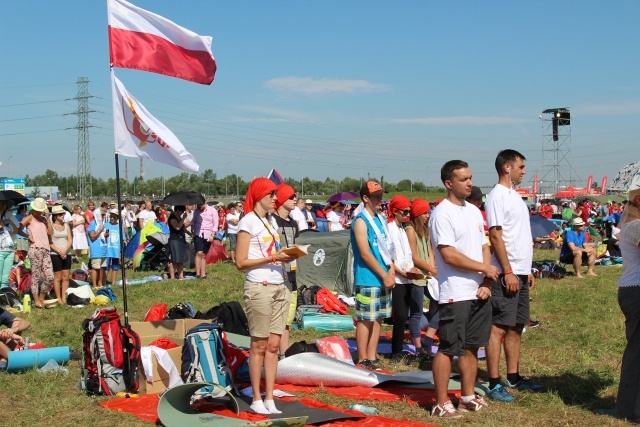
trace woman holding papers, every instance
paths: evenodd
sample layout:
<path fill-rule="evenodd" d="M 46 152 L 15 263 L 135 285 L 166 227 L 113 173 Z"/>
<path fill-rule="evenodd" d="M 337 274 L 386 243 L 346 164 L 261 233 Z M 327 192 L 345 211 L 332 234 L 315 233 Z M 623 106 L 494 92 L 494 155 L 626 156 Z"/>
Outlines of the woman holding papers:
<path fill-rule="evenodd" d="M 395 286 L 392 290 L 393 324 L 392 341 L 392 361 L 397 362 L 404 361 L 403 347 L 405 326 L 408 312 L 411 316 L 410 328 L 411 336 L 420 337 L 420 319 L 422 315 L 422 306 L 423 296 L 419 296 L 419 292 L 414 292 L 414 288 L 420 288 L 414 285 L 413 281 L 421 275 L 414 266 L 412 253 L 405 227 L 410 217 L 411 209 L 411 203 L 408 198 L 402 195 L 396 195 L 390 201 L 388 207 L 387 224 L 390 240 L 390 250 L 395 272 Z"/>
<path fill-rule="evenodd" d="M 294 189 L 290 186 L 286 184 L 277 185 L 277 199 L 275 203 L 276 210 L 273 214 L 276 224 L 281 243 L 284 248 L 295 248 L 295 241 L 299 234 L 298 222 L 289 216 L 296 206 L 297 200 L 297 195 Z M 297 260 L 283 265 L 286 275 L 285 285 L 290 294 L 288 298 L 290 302 L 288 312 L 285 331 L 282 335 L 280 343 L 280 358 L 284 357 L 285 352 L 289 346 L 289 331 L 295 317 L 297 301 L 297 287 L 296 282 Z"/>
<path fill-rule="evenodd" d="M 427 201 L 417 198 L 411 204 L 411 221 L 405 228 L 409 243 L 411 248 L 414 265 L 428 278 L 433 281 L 438 276 L 432 247 L 430 242 L 428 226 L 430 215 L 430 206 Z M 414 282 L 415 286 L 412 290 L 412 299 L 423 302 L 425 293 L 429 294 L 430 300 L 429 312 L 431 320 L 427 329 L 425 338 L 421 340 L 420 333 L 420 316 L 417 320 L 417 332 L 415 320 L 412 314 L 410 320 L 410 332 L 412 341 L 416 348 L 416 352 L 421 362 L 433 357 L 431 350 L 433 339 L 437 330 L 438 321 L 436 296 L 431 294 L 426 290 L 427 280 L 421 279 Z M 434 286 L 437 290 L 437 282 Z"/>
<path fill-rule="evenodd" d="M 278 232 L 278 227 L 271 213 L 274 209 L 277 198 L 276 184 L 266 178 L 256 178 L 249 185 L 244 207 L 245 216 L 239 221 L 236 251 L 236 267 L 246 272 L 246 280 L 244 284 L 244 300 L 251 338 L 249 368 L 253 397 L 251 408 L 254 412 L 262 414 L 279 413 L 273 399 L 273 393 L 277 368 L 280 340 L 285 330 L 289 306 L 290 294 L 285 284 L 285 271 L 283 265 L 293 262 L 298 256 L 284 254 Z M 265 378 L 265 402 L 261 399 L 260 386 L 263 367 Z"/>

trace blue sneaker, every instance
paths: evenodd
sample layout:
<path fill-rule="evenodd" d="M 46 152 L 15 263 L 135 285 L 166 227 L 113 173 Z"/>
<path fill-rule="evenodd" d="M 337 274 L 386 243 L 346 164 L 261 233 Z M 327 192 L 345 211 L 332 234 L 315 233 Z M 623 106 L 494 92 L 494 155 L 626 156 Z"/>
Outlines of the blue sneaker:
<path fill-rule="evenodd" d="M 490 399 L 494 400 L 508 403 L 513 401 L 514 397 L 510 395 L 510 394 L 501 384 L 497 384 L 494 388 L 490 390 L 488 395 Z"/>
<path fill-rule="evenodd" d="M 543 385 L 535 384 L 529 379 L 524 377 L 520 377 L 520 381 L 512 385 L 507 379 L 504 383 L 505 387 L 513 389 L 522 390 L 528 390 L 534 392 L 542 392 L 544 389 Z"/>

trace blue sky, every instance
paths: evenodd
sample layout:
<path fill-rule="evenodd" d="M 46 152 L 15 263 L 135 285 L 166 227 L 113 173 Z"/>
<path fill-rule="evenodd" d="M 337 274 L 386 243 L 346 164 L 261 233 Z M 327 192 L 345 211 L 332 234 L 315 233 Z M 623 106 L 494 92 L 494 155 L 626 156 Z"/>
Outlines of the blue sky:
<path fill-rule="evenodd" d="M 272 166 L 286 176 L 318 179 L 384 175 L 387 182 L 408 178 L 439 186 L 439 169 L 445 161 L 460 158 L 469 162 L 477 185 L 492 185 L 496 180 L 493 161 L 500 148 L 515 148 L 527 156 L 528 180 L 544 163 L 542 126 L 538 116 L 546 108 L 571 107 L 571 164 L 583 183 L 591 173 L 598 183 L 605 174 L 612 179 L 623 166 L 638 159 L 640 136 L 640 58 L 638 54 L 640 2 L 632 1 L 403 1 L 197 1 L 139 0 L 132 2 L 203 35 L 211 35 L 218 69 L 213 85 L 204 86 L 164 76 L 117 68 L 114 73 L 148 110 L 167 125 L 198 160 L 201 171 L 210 167 L 221 176 L 234 172 L 246 179 L 266 174 Z M 105 178 L 115 177 L 108 56 L 106 0 L 17 1 L 0 1 L 0 175 L 39 174 L 49 167 L 63 175 L 77 173 L 77 140 L 75 111 L 78 76 L 89 78 L 90 107 L 92 174 Z M 146 177 L 175 175 L 181 171 L 145 160 Z M 130 177 L 138 172 L 138 160 L 129 161 Z"/>

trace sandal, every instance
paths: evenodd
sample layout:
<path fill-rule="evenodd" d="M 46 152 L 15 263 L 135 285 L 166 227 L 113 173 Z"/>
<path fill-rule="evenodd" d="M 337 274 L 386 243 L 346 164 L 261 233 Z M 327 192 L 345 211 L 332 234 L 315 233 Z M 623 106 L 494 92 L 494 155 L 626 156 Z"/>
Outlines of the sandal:
<path fill-rule="evenodd" d="M 36 308 L 42 309 L 46 309 L 47 308 L 43 305 L 34 304 L 33 307 Z"/>

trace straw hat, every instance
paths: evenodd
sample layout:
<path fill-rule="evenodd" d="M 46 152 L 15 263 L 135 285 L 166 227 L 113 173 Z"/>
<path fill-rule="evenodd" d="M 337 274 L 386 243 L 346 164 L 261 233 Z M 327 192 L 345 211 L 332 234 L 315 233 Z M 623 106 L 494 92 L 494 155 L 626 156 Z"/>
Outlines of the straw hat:
<path fill-rule="evenodd" d="M 51 210 L 51 215 L 63 214 L 66 212 L 61 205 L 54 205 Z"/>
<path fill-rule="evenodd" d="M 581 226 L 585 225 L 585 222 L 579 217 L 575 218 L 574 218 L 571 223 L 572 226 Z"/>
<path fill-rule="evenodd" d="M 47 210 L 47 205 L 44 199 L 42 198 L 37 198 L 31 202 L 30 205 L 30 209 L 36 211 L 41 212 L 45 212 L 43 211 Z"/>

